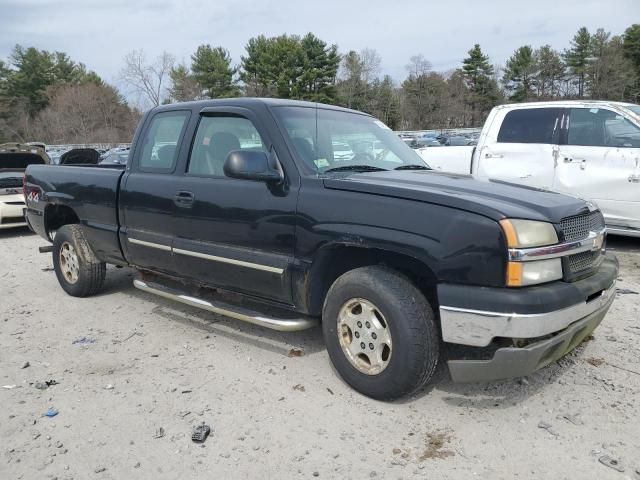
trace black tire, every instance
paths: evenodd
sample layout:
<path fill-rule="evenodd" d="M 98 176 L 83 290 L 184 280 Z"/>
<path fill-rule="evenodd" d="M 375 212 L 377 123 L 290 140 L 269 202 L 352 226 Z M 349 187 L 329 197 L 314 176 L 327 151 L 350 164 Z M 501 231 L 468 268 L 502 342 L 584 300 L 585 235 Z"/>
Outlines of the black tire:
<path fill-rule="evenodd" d="M 53 245 L 53 262 L 56 275 L 61 286 L 69 295 L 77 297 L 85 297 L 93 295 L 100 291 L 103 287 L 106 273 L 106 264 L 97 259 L 85 238 L 81 226 L 76 224 L 62 226 L 55 234 Z M 63 248 L 68 250 L 70 245 L 77 258 L 77 267 L 74 275 L 68 275 L 69 269 L 65 267 L 61 254 Z"/>
<path fill-rule="evenodd" d="M 332 364 L 344 380 L 357 391 L 372 398 L 382 400 L 392 400 L 408 395 L 424 386 L 432 378 L 438 362 L 440 343 L 439 333 L 431 306 L 425 297 L 412 282 L 395 270 L 380 266 L 368 266 L 352 270 L 339 277 L 330 288 L 325 299 L 322 318 L 324 339 Z M 390 331 L 392 347 L 385 369 L 376 374 L 361 373 L 343 350 L 338 332 L 338 320 L 341 309 L 352 299 L 363 299 L 374 305 L 382 315 Z"/>

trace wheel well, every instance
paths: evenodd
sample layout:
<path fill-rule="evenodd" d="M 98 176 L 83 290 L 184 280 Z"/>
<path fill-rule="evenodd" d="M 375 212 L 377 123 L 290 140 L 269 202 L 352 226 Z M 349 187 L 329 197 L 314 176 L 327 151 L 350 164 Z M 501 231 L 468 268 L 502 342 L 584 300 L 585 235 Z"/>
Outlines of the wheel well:
<path fill-rule="evenodd" d="M 50 238 L 52 232 L 67 224 L 74 224 L 79 223 L 79 218 L 75 212 L 70 207 L 62 205 L 48 205 L 45 209 L 44 215 L 45 223 L 45 230 Z"/>
<path fill-rule="evenodd" d="M 326 248 L 319 252 L 310 273 L 310 282 L 307 293 L 309 313 L 313 315 L 321 315 L 325 297 L 330 287 L 338 277 L 350 270 L 361 267 L 373 265 L 385 265 L 405 275 L 425 296 L 436 313 L 438 308 L 437 297 L 437 280 L 435 274 L 425 263 L 411 256 L 381 249 L 349 246 L 337 246 Z"/>

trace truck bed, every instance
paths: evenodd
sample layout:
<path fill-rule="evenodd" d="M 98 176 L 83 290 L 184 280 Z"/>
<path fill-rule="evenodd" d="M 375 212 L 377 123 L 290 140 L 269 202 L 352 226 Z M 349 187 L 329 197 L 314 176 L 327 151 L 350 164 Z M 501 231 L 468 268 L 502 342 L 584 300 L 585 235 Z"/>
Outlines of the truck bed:
<path fill-rule="evenodd" d="M 91 165 L 93 166 L 32 165 L 27 169 L 25 188 L 28 212 L 33 214 L 30 218 L 30 226 L 37 233 L 46 236 L 45 222 L 46 212 L 53 208 L 69 208 L 74 211 L 85 228 L 85 233 L 97 256 L 106 261 L 123 262 L 118 236 L 119 224 L 117 198 L 118 187 L 125 169 Z"/>

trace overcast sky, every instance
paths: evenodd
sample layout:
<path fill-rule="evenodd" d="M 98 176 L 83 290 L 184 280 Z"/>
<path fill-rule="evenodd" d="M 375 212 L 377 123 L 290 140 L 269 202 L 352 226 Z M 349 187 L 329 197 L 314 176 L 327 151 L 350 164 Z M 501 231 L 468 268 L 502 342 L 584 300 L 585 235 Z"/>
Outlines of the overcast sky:
<path fill-rule="evenodd" d="M 634 21 L 640 22 L 640 0 L 540 0 L 523 2 L 517 0 L 429 1 L 331 0 L 315 1 L 293 0 L 268 1 L 244 0 L 0 0 L 0 58 L 6 58 L 15 44 L 67 52 L 73 60 L 81 61 L 109 82 L 116 84 L 123 57 L 129 50 L 141 48 L 151 57 L 166 50 L 185 62 L 200 43 L 225 46 L 238 64 L 248 38 L 258 35 L 301 34 L 311 31 L 328 43 L 336 43 L 341 52 L 369 47 L 377 50 L 382 58 L 382 72 L 402 81 L 409 56 L 421 53 L 432 63 L 435 71 L 456 68 L 474 43 L 479 43 L 494 64 L 503 64 L 516 47 L 527 44 L 537 47 L 547 43 L 560 50 L 565 48 L 578 28 L 586 25 L 592 32 L 599 27 L 618 35 Z"/>

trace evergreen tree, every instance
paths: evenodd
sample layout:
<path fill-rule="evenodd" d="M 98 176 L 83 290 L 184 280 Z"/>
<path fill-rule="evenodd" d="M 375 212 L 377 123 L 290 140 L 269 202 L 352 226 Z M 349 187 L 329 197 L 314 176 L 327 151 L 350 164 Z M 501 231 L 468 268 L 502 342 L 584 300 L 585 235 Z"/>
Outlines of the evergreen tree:
<path fill-rule="evenodd" d="M 625 30 L 622 42 L 624 56 L 630 61 L 634 68 L 635 72 L 635 81 L 633 89 L 628 94 L 627 98 L 631 101 L 636 102 L 640 102 L 640 24 L 634 24 Z"/>
<path fill-rule="evenodd" d="M 245 83 L 246 93 L 250 95 L 275 96 L 282 98 L 303 99 L 328 103 L 335 103 L 337 95 L 335 87 L 337 71 L 340 59 L 335 45 L 329 46 L 323 41 L 312 34 L 308 34 L 304 37 L 284 35 L 268 38 L 263 35 L 250 39 L 245 48 L 247 55 L 242 57 L 240 78 Z"/>
<path fill-rule="evenodd" d="M 510 99 L 519 102 L 530 100 L 535 97 L 536 77 L 538 72 L 539 64 L 538 59 L 531 47 L 527 45 L 517 49 L 511 57 L 507 60 L 502 81 L 507 91 L 511 92 Z"/>
<path fill-rule="evenodd" d="M 216 98 L 233 97 L 239 95 L 239 90 L 233 78 L 237 70 L 231 66 L 231 58 L 229 52 L 225 49 L 221 47 L 212 47 L 208 45 L 200 45 L 191 57 L 192 61 L 191 69 L 195 80 L 206 92 L 207 98 Z"/>
<path fill-rule="evenodd" d="M 560 84 L 565 75 L 565 67 L 558 52 L 554 50 L 548 45 L 545 45 L 536 50 L 535 55 L 537 62 L 537 73 L 535 82 L 537 89 L 539 98 L 543 99 L 554 98 L 560 94 Z"/>
<path fill-rule="evenodd" d="M 172 101 L 179 102 L 191 101 L 193 100 L 200 99 L 202 95 L 202 88 L 186 65 L 181 64 L 171 69 L 170 74 L 172 85 L 170 89 L 170 97 Z"/>
<path fill-rule="evenodd" d="M 589 60 L 591 53 L 591 35 L 586 27 L 581 27 L 572 39 L 570 49 L 566 50 L 563 55 L 565 62 L 575 79 L 578 90 L 578 97 L 583 98 L 585 94 L 585 81 Z"/>
<path fill-rule="evenodd" d="M 471 108 L 472 125 L 479 126 L 487 115 L 491 108 L 497 104 L 500 97 L 496 81 L 492 77 L 494 73 L 494 68 L 490 63 L 488 57 L 482 51 L 479 44 L 475 44 L 473 48 L 468 52 L 468 57 L 463 60 L 463 65 L 462 69 L 466 84 L 469 91 L 467 101 Z"/>

